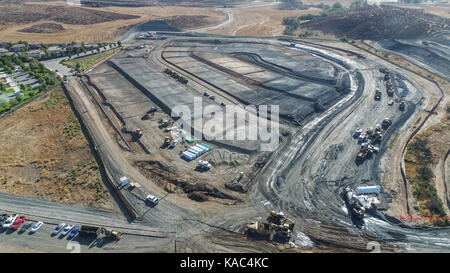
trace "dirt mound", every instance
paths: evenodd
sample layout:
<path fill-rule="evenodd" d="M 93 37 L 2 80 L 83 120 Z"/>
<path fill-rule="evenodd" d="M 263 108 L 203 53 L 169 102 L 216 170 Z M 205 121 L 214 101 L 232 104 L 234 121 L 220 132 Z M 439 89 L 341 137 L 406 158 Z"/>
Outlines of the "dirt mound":
<path fill-rule="evenodd" d="M 362 39 L 377 40 L 394 38 L 411 39 L 426 36 L 432 33 L 449 29 L 450 20 L 426 13 L 421 10 L 395 7 L 386 5 L 376 6 L 369 5 L 358 9 L 335 14 L 318 19 L 308 21 L 301 24 L 299 28 L 307 28 L 321 31 L 325 33 L 340 36 L 346 36 L 353 39 Z"/>
<path fill-rule="evenodd" d="M 29 5 L 31 4 L 25 4 L 23 5 L 5 5 L 0 10 L 0 25 L 25 24 L 43 20 L 69 24 L 86 25 L 112 21 L 119 20 L 135 19 L 140 17 L 133 15 L 128 15 L 109 12 L 78 7 L 49 5 L 49 6 L 37 4 Z"/>
<path fill-rule="evenodd" d="M 24 28 L 19 30 L 20 32 L 31 33 L 57 33 L 62 32 L 66 29 L 61 25 L 56 23 L 40 23 L 42 24 L 37 24 L 30 27 Z"/>
<path fill-rule="evenodd" d="M 178 177 L 177 170 L 168 167 L 158 161 L 139 161 L 134 164 L 145 176 L 161 187 L 171 192 L 182 193 L 186 193 L 191 200 L 201 201 L 205 201 L 209 200 L 209 197 L 225 200 L 233 201 L 237 201 L 236 198 L 221 191 L 213 186 L 201 181 L 197 181 L 189 182 Z"/>

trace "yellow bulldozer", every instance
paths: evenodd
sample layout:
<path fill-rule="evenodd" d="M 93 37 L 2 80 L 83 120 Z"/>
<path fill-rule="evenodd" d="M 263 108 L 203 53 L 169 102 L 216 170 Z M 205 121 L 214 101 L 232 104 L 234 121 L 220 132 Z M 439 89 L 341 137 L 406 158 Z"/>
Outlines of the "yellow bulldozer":
<path fill-rule="evenodd" d="M 267 219 L 268 223 L 258 221 L 246 225 L 245 233 L 247 236 L 259 239 L 259 238 L 267 240 L 275 240 L 283 242 L 287 242 L 290 240 L 294 226 L 295 224 L 281 212 L 278 213 L 274 211 L 271 211 Z"/>

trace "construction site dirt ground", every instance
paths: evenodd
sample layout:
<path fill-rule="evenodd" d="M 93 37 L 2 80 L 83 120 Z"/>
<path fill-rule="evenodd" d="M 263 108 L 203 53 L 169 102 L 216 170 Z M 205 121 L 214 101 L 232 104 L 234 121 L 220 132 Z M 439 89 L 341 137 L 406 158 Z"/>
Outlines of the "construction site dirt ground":
<path fill-rule="evenodd" d="M 124 134 L 124 140 L 130 147 L 131 151 L 123 150 L 129 162 L 148 178 L 148 183 L 153 183 L 169 192 L 174 192 L 184 197 L 189 193 L 196 192 L 201 195 L 206 194 L 205 198 L 216 203 L 231 205 L 241 202 L 246 198 L 244 194 L 226 189 L 224 184 L 239 176 L 239 172 L 243 172 L 247 175 L 242 181 L 243 185 L 249 182 L 249 176 L 253 170 L 253 165 L 258 156 L 250 156 L 219 149 L 212 144 L 205 141 L 203 142 L 213 146 L 214 150 L 191 162 L 187 162 L 180 157 L 181 153 L 193 145 L 186 142 L 183 138 L 179 138 L 180 143 L 173 148 L 164 145 L 165 136 L 170 138 L 171 134 L 161 127 L 158 121 L 163 120 L 169 120 L 170 116 L 160 110 L 154 113 L 146 115 L 146 113 L 151 107 L 155 107 L 155 104 L 112 67 L 105 63 L 98 67 L 89 74 L 91 93 L 98 89 L 112 106 L 112 108 L 103 106 L 107 112 L 114 108 L 124 121 L 124 127 L 131 132 L 140 127 L 144 135 L 138 140 L 145 148 L 138 144 L 131 133 Z M 197 169 L 197 161 L 213 156 L 217 153 L 221 154 L 218 158 L 222 158 L 224 154 L 236 156 L 236 160 L 217 160 L 217 166 L 206 172 Z M 145 153 L 146 149 L 150 154 Z M 108 124 L 107 119 L 104 124 Z"/>
<path fill-rule="evenodd" d="M 390 216 L 398 218 L 402 215 L 407 215 L 407 202 L 410 204 L 411 216 L 416 217 L 422 216 L 417 207 L 412 205 L 416 203 L 410 186 L 408 189 L 408 201 L 406 198 L 406 190 L 403 183 L 398 165 L 403 159 L 402 154 L 402 150 L 408 138 L 414 130 L 418 127 L 428 114 L 428 110 L 432 108 L 438 101 L 441 95 L 438 88 L 431 82 L 399 67 L 395 68 L 405 76 L 421 90 L 427 90 L 424 94 L 424 99 L 419 109 L 419 113 L 414 118 L 409 120 L 396 134 L 391 141 L 383 165 L 384 170 L 381 176 L 383 188 L 393 197 L 386 214 Z M 449 99 L 445 97 L 436 111 L 437 115 L 432 115 L 429 120 L 425 123 L 418 135 L 437 124 L 442 124 L 446 114 L 446 105 Z M 323 43 L 332 46 L 338 46 L 344 49 L 356 51 L 366 55 L 367 58 L 375 60 L 383 64 L 390 65 L 386 61 L 360 50 L 353 46 L 344 43 L 327 41 Z M 438 181 L 443 179 L 438 177 L 437 181 L 441 186 L 437 185 L 438 192 L 438 196 L 444 197 L 443 188 L 443 184 Z M 422 220 L 416 220 L 412 222 L 408 224 L 417 225 L 421 225 L 426 223 Z M 437 177 L 442 171 L 443 164 L 438 164 L 435 166 L 441 168 L 441 171 L 435 170 Z M 402 60 L 401 64 L 405 66 L 409 62 L 406 60 Z M 445 145 L 442 141 L 439 145 Z M 446 90 L 444 85 L 444 93 Z"/>
<path fill-rule="evenodd" d="M 0 119 L 0 132 L 2 156 L 0 160 L 0 192 L 29 196 L 66 204 L 76 204 L 88 206 L 115 209 L 116 206 L 103 183 L 99 169 L 88 143 L 62 89 L 58 87 L 17 110 L 5 116 Z"/>

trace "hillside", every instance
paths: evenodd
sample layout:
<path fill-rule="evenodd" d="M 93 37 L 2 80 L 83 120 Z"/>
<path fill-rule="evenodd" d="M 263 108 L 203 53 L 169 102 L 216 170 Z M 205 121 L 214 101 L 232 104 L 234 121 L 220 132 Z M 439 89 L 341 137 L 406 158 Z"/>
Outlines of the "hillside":
<path fill-rule="evenodd" d="M 373 5 L 369 5 L 355 10 L 351 10 L 308 21 L 301 23 L 299 29 L 303 30 L 306 28 L 341 37 L 345 36 L 354 39 L 362 39 L 377 40 L 394 38 L 411 39 L 427 36 L 431 33 L 449 29 L 450 20 L 442 18 L 438 16 L 426 13 L 422 10 L 416 9 L 410 9 L 384 5 L 377 6 Z"/>

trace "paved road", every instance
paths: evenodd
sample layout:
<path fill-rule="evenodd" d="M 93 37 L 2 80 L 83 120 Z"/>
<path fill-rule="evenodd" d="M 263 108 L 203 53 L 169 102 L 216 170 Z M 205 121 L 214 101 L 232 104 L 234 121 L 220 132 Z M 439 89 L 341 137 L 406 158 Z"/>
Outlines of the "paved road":
<path fill-rule="evenodd" d="M 69 58 L 68 56 L 53 59 L 41 61 L 49 70 L 59 73 L 62 76 L 71 76 L 75 74 L 76 74 L 76 70 L 72 69 L 60 63 L 65 60 L 74 59 L 94 54 L 99 53 L 95 50 L 91 50 L 83 53 L 80 53 L 79 56 L 76 55 Z M 106 49 L 101 48 L 99 52 L 103 52 L 117 47 L 116 45 L 112 46 L 108 45 L 107 44 Z"/>

